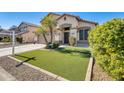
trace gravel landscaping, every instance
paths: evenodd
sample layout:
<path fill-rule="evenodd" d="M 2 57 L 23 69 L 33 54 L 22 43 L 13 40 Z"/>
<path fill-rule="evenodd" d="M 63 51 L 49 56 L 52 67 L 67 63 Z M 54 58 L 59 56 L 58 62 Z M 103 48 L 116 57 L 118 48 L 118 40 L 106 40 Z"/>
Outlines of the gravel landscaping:
<path fill-rule="evenodd" d="M 112 77 L 108 76 L 109 75 L 105 72 L 103 70 L 99 65 L 95 63 L 93 67 L 92 81 L 113 81 L 114 79 Z"/>
<path fill-rule="evenodd" d="M 16 78 L 17 80 L 22 81 L 58 81 L 58 80 L 46 74 L 32 68 L 28 66 L 23 64 L 17 67 L 16 66 L 18 63 L 19 65 L 19 62 L 15 62 L 17 61 L 11 59 L 7 57 L 1 57 L 0 60 L 0 66 L 2 67 L 8 72 Z"/>

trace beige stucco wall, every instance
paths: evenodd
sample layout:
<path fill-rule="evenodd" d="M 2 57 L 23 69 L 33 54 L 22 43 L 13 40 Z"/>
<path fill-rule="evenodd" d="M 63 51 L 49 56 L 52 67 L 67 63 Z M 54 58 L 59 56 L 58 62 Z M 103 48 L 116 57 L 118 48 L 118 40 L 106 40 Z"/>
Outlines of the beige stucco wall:
<path fill-rule="evenodd" d="M 61 19 L 57 20 L 58 26 L 62 25 L 63 24 L 72 24 L 72 27 L 77 27 L 78 26 L 78 22 L 76 18 L 75 17 L 67 16 L 63 16 Z M 64 20 L 64 17 L 66 17 L 66 20 Z"/>
<path fill-rule="evenodd" d="M 39 43 L 45 44 L 46 42 L 42 34 L 41 34 L 39 38 Z M 48 31 L 45 35 L 46 37 L 48 42 L 52 41 L 51 40 L 51 37 L 49 32 Z M 55 33 L 53 33 L 53 41 L 57 41 L 55 39 Z"/>
<path fill-rule="evenodd" d="M 74 29 L 78 26 L 78 22 L 76 18 L 74 17 L 68 16 L 64 16 L 58 20 L 57 21 L 58 25 L 57 23 L 57 27 L 61 27 L 61 25 L 66 24 L 71 24 L 71 26 L 70 30 L 69 30 L 65 32 L 69 32 L 69 35 L 72 36 L 77 37 L 77 29 Z M 62 42 L 63 44 L 64 42 L 64 31 L 61 31 L 60 38 L 60 39 Z M 64 20 L 64 17 L 66 17 L 66 20 Z"/>
<path fill-rule="evenodd" d="M 70 29 L 70 36 L 72 36 L 76 38 L 77 38 L 77 29 Z"/>
<path fill-rule="evenodd" d="M 35 34 L 36 29 L 37 31 L 37 27 L 29 26 L 27 26 L 26 30 L 29 31 L 21 35 L 22 39 L 23 37 L 23 43 L 27 43 L 34 42 L 34 41 L 37 36 Z"/>
<path fill-rule="evenodd" d="M 68 32 L 69 32 L 70 36 L 72 36 L 76 37 L 76 40 L 79 41 L 79 32 L 77 28 L 78 27 L 79 28 L 83 28 L 87 27 L 92 29 L 96 27 L 96 25 L 92 23 L 86 22 L 80 21 L 82 22 L 78 22 L 76 18 L 74 17 L 68 16 L 64 16 L 57 21 L 57 24 L 58 22 L 57 27 L 61 27 L 62 24 L 71 24 L 71 28 L 70 29 Z M 63 42 L 64 40 L 64 32 L 61 32 L 60 40 L 61 39 Z M 87 40 L 82 40 L 85 42 L 87 42 Z M 64 17 L 66 17 L 66 20 L 64 20 Z"/>
<path fill-rule="evenodd" d="M 91 29 L 96 27 L 96 25 L 92 23 L 86 22 L 81 22 L 83 21 L 79 22 L 79 27 L 90 27 Z"/>
<path fill-rule="evenodd" d="M 52 14 L 50 15 L 53 19 L 54 20 L 58 19 L 60 16 L 61 15 L 59 15 Z"/>

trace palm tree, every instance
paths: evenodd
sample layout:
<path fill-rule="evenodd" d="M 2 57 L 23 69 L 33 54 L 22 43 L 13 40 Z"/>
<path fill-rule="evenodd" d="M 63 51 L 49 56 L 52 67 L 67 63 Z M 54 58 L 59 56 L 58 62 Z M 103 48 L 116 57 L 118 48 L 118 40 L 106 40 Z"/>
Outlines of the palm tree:
<path fill-rule="evenodd" d="M 40 29 L 38 28 L 35 33 L 35 34 L 37 37 L 37 41 L 39 44 L 39 38 L 41 34 Z"/>
<path fill-rule="evenodd" d="M 40 26 L 39 26 L 36 32 L 36 35 L 38 36 L 38 40 L 41 34 L 42 34 L 47 45 L 48 43 L 48 41 L 46 37 L 47 27 L 42 25 Z"/>
<path fill-rule="evenodd" d="M 50 31 L 51 39 L 50 38 L 51 41 L 49 42 L 53 43 L 53 33 L 55 26 L 56 28 L 57 23 L 56 22 L 52 17 L 53 16 L 48 16 L 44 17 L 44 18 L 42 22 L 42 25 L 46 25 L 44 26 L 48 27 L 49 31 Z"/>

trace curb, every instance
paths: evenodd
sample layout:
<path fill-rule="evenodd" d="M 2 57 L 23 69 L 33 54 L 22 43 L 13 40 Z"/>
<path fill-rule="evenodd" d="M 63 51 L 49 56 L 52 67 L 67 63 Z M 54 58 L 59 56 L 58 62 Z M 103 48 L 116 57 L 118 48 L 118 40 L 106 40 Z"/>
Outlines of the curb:
<path fill-rule="evenodd" d="M 22 63 L 32 68 L 42 72 L 52 77 L 61 81 L 70 81 L 62 77 L 52 73 L 48 71 L 35 66 L 28 63 Z M 22 61 L 11 56 L 8 56 L 9 58 L 19 62 L 23 62 Z"/>
<path fill-rule="evenodd" d="M 87 71 L 85 79 L 85 81 L 91 81 L 92 74 L 93 66 L 93 57 L 90 57 L 90 58 Z"/>

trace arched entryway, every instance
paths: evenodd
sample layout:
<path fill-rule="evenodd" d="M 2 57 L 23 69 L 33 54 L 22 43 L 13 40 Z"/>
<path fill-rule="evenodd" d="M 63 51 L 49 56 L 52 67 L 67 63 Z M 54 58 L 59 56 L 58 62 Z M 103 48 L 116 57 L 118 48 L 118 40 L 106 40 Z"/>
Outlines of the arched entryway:
<path fill-rule="evenodd" d="M 72 24 L 66 23 L 62 24 L 60 26 L 61 30 L 62 28 L 63 40 L 63 44 L 68 44 L 69 42 L 70 31 L 72 26 Z"/>

